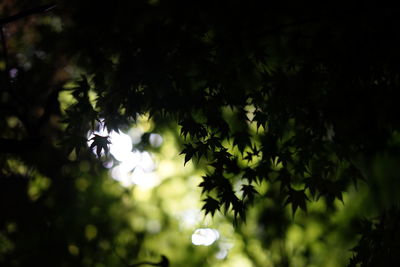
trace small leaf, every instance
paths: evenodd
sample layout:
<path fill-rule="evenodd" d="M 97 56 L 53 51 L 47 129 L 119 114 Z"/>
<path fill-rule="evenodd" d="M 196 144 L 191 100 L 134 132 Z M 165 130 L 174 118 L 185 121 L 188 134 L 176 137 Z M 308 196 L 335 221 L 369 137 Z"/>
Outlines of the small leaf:
<path fill-rule="evenodd" d="M 239 151 L 243 154 L 244 151 L 246 147 L 247 146 L 251 144 L 250 136 L 248 133 L 244 132 L 238 132 L 233 135 L 233 147 L 238 146 Z"/>
<path fill-rule="evenodd" d="M 207 153 L 209 149 L 208 145 L 207 144 L 200 141 L 199 141 L 195 143 L 197 152 L 198 162 L 202 156 L 205 156 L 207 159 Z"/>
<path fill-rule="evenodd" d="M 285 190 L 285 188 L 290 188 L 291 179 L 291 175 L 287 169 L 283 168 L 279 173 L 279 175 L 276 179 L 281 182 L 280 187 L 281 191 Z"/>
<path fill-rule="evenodd" d="M 234 221 L 236 225 L 239 217 L 244 221 L 246 221 L 246 205 L 245 203 L 241 201 L 238 201 L 233 204 L 233 208 L 232 208 L 234 212 Z"/>
<path fill-rule="evenodd" d="M 202 188 L 202 193 L 209 192 L 215 188 L 216 188 L 217 184 L 215 174 L 211 175 L 202 176 L 203 180 L 198 186 Z"/>
<path fill-rule="evenodd" d="M 246 167 L 244 171 L 243 178 L 247 179 L 249 183 L 253 183 L 252 182 L 257 180 L 257 174 L 255 170 L 249 167 Z"/>
<path fill-rule="evenodd" d="M 180 154 L 181 156 L 181 154 L 185 154 L 185 158 L 184 165 L 186 165 L 186 164 L 194 155 L 197 151 L 196 150 L 191 144 L 185 144 L 184 147 L 185 147 Z"/>
<path fill-rule="evenodd" d="M 107 155 L 109 152 L 109 146 L 107 146 L 111 143 L 109 139 L 109 136 L 102 136 L 95 134 L 94 133 L 94 137 L 93 137 L 89 140 L 93 140 L 93 141 L 90 147 L 91 150 L 95 148 L 96 148 L 96 153 L 97 157 L 101 158 L 101 153 L 104 149 L 104 153 Z"/>
<path fill-rule="evenodd" d="M 249 152 L 246 152 L 246 156 L 242 158 L 245 160 L 247 160 L 248 164 L 249 163 L 251 162 L 253 157 L 253 153 Z"/>
<path fill-rule="evenodd" d="M 218 196 L 221 201 L 221 207 L 223 204 L 225 212 L 225 213 L 228 211 L 231 205 L 233 206 L 235 203 L 239 201 L 238 197 L 236 196 L 231 187 L 232 187 L 230 183 L 225 179 L 225 186 L 221 187 L 221 191 L 219 192 Z"/>
<path fill-rule="evenodd" d="M 206 128 L 202 125 L 196 122 L 191 118 L 187 118 L 189 119 L 182 120 L 179 124 L 181 126 L 182 126 L 181 130 L 181 134 L 186 140 L 186 138 L 188 134 L 192 137 L 199 138 L 203 138 L 207 136 L 207 132 Z"/>
<path fill-rule="evenodd" d="M 214 150 L 216 148 L 221 148 L 223 147 L 221 143 L 221 138 L 220 138 L 216 136 L 212 135 L 209 139 L 206 140 L 206 144 L 210 147 L 210 149 Z"/>
<path fill-rule="evenodd" d="M 220 206 L 220 205 L 219 201 L 209 196 L 208 195 L 207 199 L 202 200 L 205 202 L 205 203 L 202 208 L 202 210 L 205 210 L 205 215 L 208 215 L 206 214 L 211 213 L 212 217 L 213 215 L 214 217 L 215 211 L 219 210 Z"/>
<path fill-rule="evenodd" d="M 253 185 L 242 185 L 241 191 L 243 192 L 243 199 L 245 199 L 247 198 L 250 203 L 253 202 L 254 198 L 255 195 L 259 193 L 255 190 L 255 189 Z"/>
<path fill-rule="evenodd" d="M 305 190 L 298 190 L 290 189 L 288 193 L 289 196 L 288 197 L 285 203 L 285 205 L 289 204 L 289 202 L 292 206 L 292 208 L 293 216 L 294 216 L 297 209 L 299 206 L 303 211 L 307 212 L 306 200 L 310 200 L 306 197 Z"/>
<path fill-rule="evenodd" d="M 256 111 L 255 111 L 253 120 L 252 121 L 252 122 L 256 122 L 257 126 L 257 132 L 259 128 L 261 125 L 265 130 L 265 126 L 267 122 L 268 118 L 266 114 L 258 110 Z"/>

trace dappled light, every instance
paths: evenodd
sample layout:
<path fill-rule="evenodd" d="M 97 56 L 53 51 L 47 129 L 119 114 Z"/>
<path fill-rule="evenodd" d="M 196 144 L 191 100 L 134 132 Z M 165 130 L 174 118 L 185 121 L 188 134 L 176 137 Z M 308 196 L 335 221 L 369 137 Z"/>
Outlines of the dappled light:
<path fill-rule="evenodd" d="M 113 131 L 109 134 L 111 143 L 110 146 L 110 152 L 114 157 L 116 159 L 121 162 L 125 162 L 125 163 L 131 160 L 130 157 L 132 157 L 131 153 L 132 149 L 132 141 L 130 137 L 126 134 L 120 131 L 119 133 Z"/>
<path fill-rule="evenodd" d="M 188 229 L 193 229 L 203 218 L 203 216 L 200 210 L 196 209 L 190 209 L 184 211 L 179 215 L 179 219 L 181 226 L 182 227 Z"/>
<path fill-rule="evenodd" d="M 400 33 L 400 12 L 395 8 L 372 9 L 368 6 L 308 9 L 267 9 L 262 3 L 247 1 L 179 1 L 138 0 L 106 5 L 78 0 L 58 0 L 56 4 L 46 4 L 42 1 L 2 0 L 0 4 L 0 266 L 61 266 L 104 267 L 151 266 L 240 267 L 397 266 L 400 261 L 400 183 L 398 178 L 400 157 L 399 91 Z"/>
<path fill-rule="evenodd" d="M 216 258 L 220 260 L 221 260 L 225 259 L 228 255 L 230 250 L 235 245 L 231 242 L 225 242 L 221 241 L 223 242 L 219 242 L 218 246 L 219 248 L 218 252 L 215 255 Z"/>
<path fill-rule="evenodd" d="M 196 229 L 192 235 L 191 239 L 193 244 L 196 245 L 210 246 L 211 245 L 220 238 L 219 233 L 217 230 L 210 228 L 198 228 L 200 229 Z"/>
<path fill-rule="evenodd" d="M 149 141 L 151 145 L 151 146 L 155 147 L 159 147 L 163 143 L 163 139 L 161 135 L 153 133 L 151 133 L 149 137 Z"/>
<path fill-rule="evenodd" d="M 109 137 L 109 150 L 114 160 L 107 159 L 103 164 L 106 168 L 110 168 L 111 177 L 119 182 L 124 186 L 128 187 L 134 185 L 140 186 L 144 188 L 152 188 L 160 183 L 160 177 L 155 173 L 156 165 L 150 152 L 146 151 L 141 151 L 133 147 L 134 144 L 138 144 L 143 132 L 138 128 L 133 127 L 128 133 L 132 133 L 133 137 L 119 130 L 118 132 L 114 131 L 108 132 L 105 128 L 105 124 L 102 122 L 97 125 L 98 131 L 90 132 L 88 135 L 88 146 L 90 147 L 94 141 L 91 140 L 96 134 L 104 137 Z M 154 147 L 158 147 L 162 144 L 163 138 L 158 134 L 151 133 L 149 137 L 150 144 Z M 103 150 L 101 156 L 105 156 L 105 152 Z M 94 147 L 92 152 L 96 154 Z"/>

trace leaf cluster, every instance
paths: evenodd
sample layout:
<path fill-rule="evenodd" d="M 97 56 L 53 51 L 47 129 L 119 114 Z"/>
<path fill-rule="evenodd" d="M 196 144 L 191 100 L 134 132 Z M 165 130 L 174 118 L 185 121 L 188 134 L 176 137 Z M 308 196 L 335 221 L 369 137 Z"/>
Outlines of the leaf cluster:
<path fill-rule="evenodd" d="M 172 119 L 180 123 L 182 137 L 187 140 L 182 150 L 185 164 L 194 158 L 203 159 L 211 176 L 215 177 L 213 199 L 226 208 L 232 207 L 235 214 L 245 214 L 246 199 L 253 200 L 253 190 L 247 190 L 257 182 L 279 183 L 285 204 L 291 204 L 293 213 L 299 208 L 305 211 L 308 202 L 322 197 L 332 209 L 335 199 L 342 200 L 342 194 L 350 183 L 362 178 L 354 157 L 361 154 L 368 156 L 385 148 L 393 130 L 400 126 L 393 114 L 399 108 L 393 97 L 399 83 L 393 61 L 397 54 L 398 33 L 388 26 L 399 22 L 395 11 L 384 9 L 370 19 L 369 11 L 357 12 L 350 10 L 344 13 L 324 8 L 318 12 L 292 13 L 282 10 L 266 10 L 255 3 L 242 5 L 238 2 L 230 3 L 230 8 L 218 2 L 184 3 L 180 1 L 150 3 L 143 1 L 128 3 L 124 7 L 100 8 L 91 19 L 87 19 L 87 11 L 92 9 L 90 5 L 72 1 L 67 4 L 74 20 L 65 26 L 65 32 L 75 43 L 69 48 L 75 52 L 79 46 L 80 64 L 93 78 L 93 89 L 98 95 L 96 107 L 107 128 L 115 130 L 145 112 L 160 121 Z M 239 181 L 243 184 L 246 193 L 234 192 L 229 188 Z M 214 212 L 218 206 L 214 203 L 205 212 Z M 101 19 L 114 13 L 108 22 Z M 201 187 L 211 184 L 207 180 Z M 384 41 L 380 36 L 389 36 Z M 129 16 L 124 10 L 130 10 Z"/>
<path fill-rule="evenodd" d="M 359 233 L 361 237 L 357 245 L 352 250 L 354 253 L 349 263 L 348 267 L 359 266 L 393 266 L 397 265 L 400 259 L 398 253 L 398 249 L 400 245 L 400 238 L 399 209 L 396 207 L 392 207 L 391 209 L 387 210 L 374 220 L 368 220 L 366 219 L 359 221 Z"/>

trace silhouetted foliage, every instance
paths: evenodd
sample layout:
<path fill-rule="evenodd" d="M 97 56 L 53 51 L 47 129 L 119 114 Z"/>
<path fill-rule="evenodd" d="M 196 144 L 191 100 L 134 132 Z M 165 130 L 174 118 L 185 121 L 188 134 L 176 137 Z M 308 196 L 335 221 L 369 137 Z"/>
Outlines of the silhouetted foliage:
<path fill-rule="evenodd" d="M 373 222 L 366 220 L 361 221 L 359 231 L 361 238 L 357 246 L 353 248 L 355 255 L 350 260 L 349 266 L 396 266 L 400 260 L 398 251 L 399 251 L 400 232 L 399 217 L 399 212 L 398 208 L 389 209 Z"/>
<path fill-rule="evenodd" d="M 182 142 L 183 166 L 190 162 L 206 171 L 200 186 L 204 197 L 203 213 L 214 215 L 219 212 L 232 217 L 236 225 L 246 220 L 249 208 L 265 201 L 276 203 L 277 207 L 265 207 L 265 217 L 270 211 L 282 225 L 270 224 L 276 236 L 282 235 L 286 223 L 281 212 L 289 204 L 294 218 L 299 209 L 305 212 L 312 201 L 323 201 L 332 212 L 336 200 L 343 202 L 343 195 L 350 186 L 369 179 L 375 157 L 389 152 L 398 155 L 399 108 L 400 10 L 391 8 L 372 8 L 368 6 L 347 6 L 343 8 L 322 7 L 318 9 L 266 8 L 257 2 L 234 1 L 129 1 L 103 5 L 89 1 L 60 1 L 52 12 L 61 19 L 62 29 L 58 32 L 50 27 L 30 29 L 28 24 L 24 29 L 42 36 L 36 45 L 43 48 L 50 56 L 43 62 L 35 62 L 30 69 L 17 68 L 18 44 L 9 51 L 1 79 L 1 129 L 2 183 L 7 183 L 7 188 L 24 187 L 27 179 L 7 168 L 10 159 L 18 160 L 51 178 L 52 183 L 61 180 L 68 184 L 65 166 L 72 168 L 82 160 L 97 162 L 89 152 L 94 149 L 98 158 L 108 154 L 109 137 L 97 135 L 88 140 L 88 135 L 101 121 L 109 132 L 119 130 L 135 122 L 140 115 L 147 114 L 159 125 L 179 124 Z M 396 210 L 392 210 L 363 232 L 350 266 L 379 266 L 386 260 L 395 263 L 399 237 L 387 235 L 397 230 Z M 70 90 L 75 102 L 61 115 L 58 93 Z M 43 220 L 32 226 L 38 233 L 47 232 L 50 239 L 52 226 L 46 229 L 46 216 L 37 215 Z M 42 208 L 52 209 L 55 204 L 49 204 L 43 195 L 44 204 L 32 204 L 31 212 L 47 214 Z M 1 206 L 12 197 L 17 205 L 25 201 L 23 196 L 5 196 Z M 84 76 L 63 73 L 66 66 L 77 69 Z M 1 211 L 8 221 L 15 216 L 4 205 Z M 268 184 L 269 193 L 259 194 L 260 184 Z M 19 125 L 11 128 L 8 117 L 16 117 Z M 71 89 L 63 85 L 74 79 L 78 85 Z M 60 189 L 55 201 L 63 196 L 74 197 Z M 12 78 L 11 67 L 18 71 L 18 78 Z M 62 127 L 51 119 L 62 117 Z M 168 266 L 165 256 L 159 266 Z M 15 8 L 27 7 L 22 0 Z M 70 153 L 75 153 L 78 160 L 71 160 Z M 21 229 L 21 233 L 32 234 L 29 229 Z M 2 18 L 1 27 L 9 20 Z M 95 101 L 89 97 L 91 91 L 95 96 Z M 50 216 L 59 216 L 53 209 Z M 64 257 L 53 254 L 54 260 Z M 28 261 L 32 257 L 22 252 Z M 26 189 L 11 189 L 17 192 Z"/>

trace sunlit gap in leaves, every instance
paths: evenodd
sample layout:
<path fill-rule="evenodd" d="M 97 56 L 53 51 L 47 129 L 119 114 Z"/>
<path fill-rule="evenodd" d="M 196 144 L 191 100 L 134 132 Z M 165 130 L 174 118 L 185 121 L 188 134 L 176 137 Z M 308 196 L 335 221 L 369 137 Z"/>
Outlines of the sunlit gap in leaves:
<path fill-rule="evenodd" d="M 211 228 L 197 228 L 192 235 L 191 240 L 193 245 L 200 246 L 200 245 L 205 246 L 209 246 L 213 244 L 217 241 L 220 240 L 220 234 L 218 230 Z M 232 242 L 224 241 L 220 241 L 219 243 L 218 241 L 218 246 L 219 250 L 218 251 L 215 255 L 216 258 L 220 260 L 224 259 L 228 256 L 229 250 L 233 247 L 233 243 Z"/>
<path fill-rule="evenodd" d="M 151 188 L 157 186 L 160 182 L 160 177 L 154 172 L 156 167 L 151 154 L 147 151 L 139 151 L 132 146 L 139 143 L 143 132 L 138 128 L 132 128 L 129 133 L 133 133 L 129 135 L 120 131 L 118 133 L 114 131 L 108 132 L 103 123 L 99 123 L 97 131 L 88 133 L 88 147 L 92 144 L 93 140 L 91 140 L 96 134 L 104 137 L 109 136 L 110 145 L 109 146 L 109 150 L 114 159 L 110 159 L 104 162 L 104 167 L 110 169 L 111 177 L 119 182 L 124 186 L 128 187 L 134 185 L 140 186 L 144 188 Z M 149 142 L 153 147 L 157 147 L 161 145 L 163 141 L 162 137 L 160 135 L 152 133 L 149 138 Z M 101 156 L 104 156 L 104 151 L 101 151 Z M 96 154 L 95 150 L 92 152 Z"/>
<path fill-rule="evenodd" d="M 212 244 L 217 240 L 218 240 L 220 236 L 218 231 L 216 229 L 206 228 L 198 228 L 200 229 L 196 229 L 194 233 L 192 235 L 192 243 L 195 245 L 201 245 L 208 246 Z"/>
<path fill-rule="evenodd" d="M 203 221 L 202 225 L 208 225 L 214 222 L 210 221 L 205 221 L 204 214 L 200 210 L 194 209 L 189 209 L 184 212 L 179 216 L 179 220 L 182 228 L 189 229 L 195 229 L 191 237 L 191 241 L 193 245 L 198 246 L 210 246 L 214 244 L 218 246 L 219 250 L 215 255 L 216 258 L 221 260 L 226 258 L 230 249 L 233 247 L 233 240 L 229 239 L 229 240 L 220 233 L 221 232 L 214 228 L 205 227 L 197 228 L 199 222 Z M 217 224 L 216 226 L 222 230 L 222 232 L 229 232 L 225 225 Z"/>
<path fill-rule="evenodd" d="M 113 131 L 109 132 L 105 128 L 103 123 L 99 123 L 96 131 L 88 133 L 88 147 L 92 145 L 92 138 L 96 135 L 109 138 L 110 143 L 109 148 L 109 152 L 112 157 L 105 157 L 105 150 L 100 151 L 100 157 L 104 160 L 103 165 L 110 170 L 111 177 L 121 183 L 121 185 L 128 187 L 134 185 L 138 186 L 142 188 L 149 189 L 159 186 L 165 174 L 164 170 L 161 178 L 156 172 L 155 162 L 153 160 L 153 155 L 148 151 L 135 149 L 140 145 L 144 131 L 141 126 L 133 127 L 126 133 L 119 131 L 119 133 Z M 180 223 L 181 230 L 185 231 L 188 230 L 191 232 L 191 243 L 195 246 L 215 246 L 217 250 L 214 255 L 215 259 L 223 260 L 228 256 L 229 252 L 233 246 L 233 240 L 223 236 L 228 232 L 223 227 L 219 230 L 206 227 L 212 222 L 205 222 L 203 215 L 199 209 L 195 208 L 190 208 L 176 215 Z M 148 136 L 148 143 L 153 147 L 159 147 L 163 142 L 163 138 L 157 134 L 153 133 Z M 155 230 L 152 231 L 158 232 L 160 226 L 157 221 L 152 220 L 153 224 L 156 222 L 156 227 L 152 226 Z M 172 169 L 166 177 L 175 176 L 176 169 Z M 96 156 L 97 151 L 94 148 L 93 152 Z M 163 169 L 162 164 L 160 161 L 160 168 Z M 203 223 L 203 227 L 198 226 Z M 218 229 L 220 225 L 216 225 Z"/>

